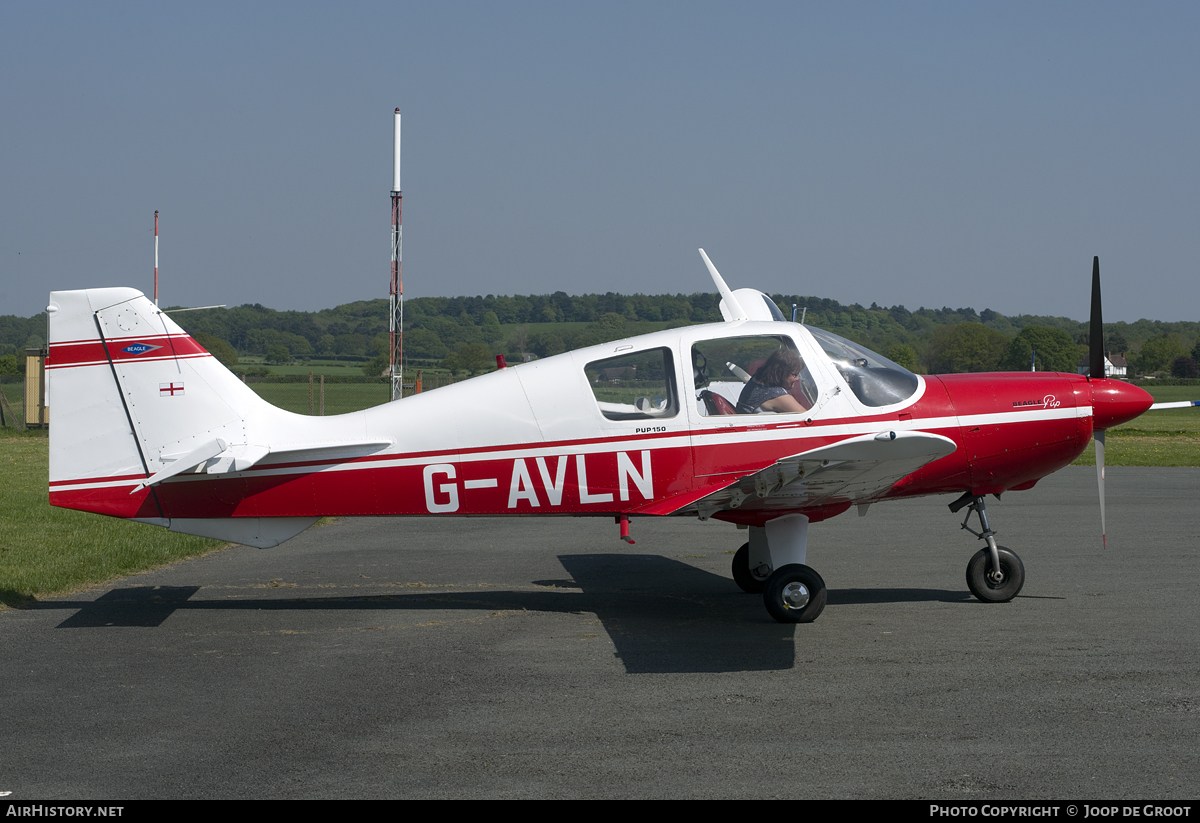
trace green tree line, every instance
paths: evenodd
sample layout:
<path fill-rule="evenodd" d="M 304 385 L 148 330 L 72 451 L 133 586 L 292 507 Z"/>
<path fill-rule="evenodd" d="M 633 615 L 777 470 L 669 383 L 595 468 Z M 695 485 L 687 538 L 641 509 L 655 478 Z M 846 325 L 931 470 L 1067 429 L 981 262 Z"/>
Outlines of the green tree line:
<path fill-rule="evenodd" d="M 404 305 L 404 351 L 408 363 L 472 374 L 494 367 L 494 355 L 503 353 L 511 362 L 529 353 L 539 357 L 661 329 L 720 320 L 719 297 L 711 293 L 660 295 L 589 294 L 573 296 L 560 291 L 549 295 L 430 297 L 409 299 Z M 1086 353 L 1087 323 L 1068 318 L 1030 315 L 1006 316 L 989 309 L 949 308 L 866 307 L 813 296 L 774 294 L 772 298 L 787 317 L 794 305 L 805 313 L 805 322 L 861 343 L 916 371 L 931 373 L 1029 369 L 1033 360 L 1038 370 L 1071 371 Z M 357 301 L 316 312 L 278 311 L 256 304 L 175 314 L 173 319 L 228 364 L 236 364 L 238 356 L 256 356 L 275 363 L 337 358 L 362 364 L 366 372 L 378 374 L 388 358 L 387 300 Z M 1183 374 L 1200 360 L 1200 322 L 1143 321 L 1105 324 L 1106 349 L 1126 354 L 1134 371 L 1145 374 Z M 44 344 L 45 314 L 27 318 L 0 315 L 0 373 L 23 367 L 23 348 Z"/>

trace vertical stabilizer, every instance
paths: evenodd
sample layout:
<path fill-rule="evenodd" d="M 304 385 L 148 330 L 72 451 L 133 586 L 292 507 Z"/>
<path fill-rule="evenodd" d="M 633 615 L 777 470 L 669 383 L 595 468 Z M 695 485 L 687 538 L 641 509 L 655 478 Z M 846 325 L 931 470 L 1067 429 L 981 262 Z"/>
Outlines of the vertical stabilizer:
<path fill-rule="evenodd" d="M 231 444 L 247 444 L 246 419 L 253 410 L 272 409 L 137 290 L 124 288 L 52 292 L 49 307 L 48 395 L 54 414 L 50 444 L 50 503 L 120 516 L 161 517 L 152 491 L 130 495 L 131 488 L 217 437 Z"/>

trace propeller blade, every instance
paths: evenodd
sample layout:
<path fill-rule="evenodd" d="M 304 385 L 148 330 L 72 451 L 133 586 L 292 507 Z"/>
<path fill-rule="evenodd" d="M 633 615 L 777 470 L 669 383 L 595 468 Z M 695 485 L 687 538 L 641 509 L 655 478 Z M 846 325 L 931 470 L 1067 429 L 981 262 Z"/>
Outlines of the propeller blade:
<path fill-rule="evenodd" d="M 1094 257 L 1092 280 L 1091 309 L 1089 325 L 1089 378 L 1096 379 L 1105 377 L 1104 363 L 1105 355 L 1103 343 L 1103 331 L 1099 267 L 1098 256 Z"/>
<path fill-rule="evenodd" d="M 1200 401 L 1174 401 L 1170 402 L 1165 402 L 1155 403 L 1150 406 L 1150 410 L 1154 410 L 1176 408 L 1184 408 L 1200 406 Z"/>
<path fill-rule="evenodd" d="M 1100 504 L 1100 509 L 1102 532 L 1102 547 L 1106 547 L 1105 499 L 1105 431 L 1097 430 L 1094 434 L 1096 465 Z"/>
<path fill-rule="evenodd" d="M 1093 260 L 1091 305 L 1089 324 L 1089 379 L 1105 378 L 1101 296 L 1098 255 Z M 1095 453 L 1099 496 L 1102 534 L 1102 546 L 1106 546 L 1105 497 L 1105 430 L 1094 430 Z"/>

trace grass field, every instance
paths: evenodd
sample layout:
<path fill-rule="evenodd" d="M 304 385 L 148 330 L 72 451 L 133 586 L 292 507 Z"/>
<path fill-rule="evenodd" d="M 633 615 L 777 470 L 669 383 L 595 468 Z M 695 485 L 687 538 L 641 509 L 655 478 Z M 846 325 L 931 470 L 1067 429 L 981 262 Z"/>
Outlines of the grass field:
<path fill-rule="evenodd" d="M 1165 467 L 1200 466 L 1200 408 L 1186 408 L 1150 411 L 1131 422 L 1109 430 L 1106 437 L 1105 464 L 1115 466 L 1160 466 Z M 1160 386 L 1147 389 L 1157 402 L 1165 402 L 1200 399 L 1200 389 L 1193 386 Z M 1094 448 L 1088 447 L 1074 465 L 1095 465 Z"/>
<path fill-rule="evenodd" d="M 387 383 L 364 384 L 360 383 L 327 383 L 324 388 L 325 395 L 324 414 L 329 415 L 340 414 L 368 408 L 388 402 L 390 387 Z M 264 399 L 276 406 L 300 414 L 310 414 L 309 383 L 258 383 L 250 382 L 249 386 Z M 312 414 L 320 414 L 320 383 L 315 381 L 312 390 Z"/>
<path fill-rule="evenodd" d="M 346 376 L 359 377 L 363 375 L 361 362 L 321 361 L 315 361 L 293 365 L 271 365 L 267 367 L 272 374 L 283 375 L 297 375 L 306 376 L 311 373 L 318 377 L 322 374 L 329 376 Z M 257 363 L 252 363 L 247 360 L 238 362 L 240 366 L 264 365 Z"/>
<path fill-rule="evenodd" d="M 13 437 L 3 433 L 0 437 L 0 606 L 19 606 L 34 598 L 70 592 L 113 578 L 142 571 L 203 554 L 226 544 L 218 541 L 172 533 L 158 527 L 53 507 L 47 502 L 48 438 L 43 434 Z"/>
<path fill-rule="evenodd" d="M 388 402 L 390 395 L 390 386 L 387 382 L 364 383 L 339 383 L 327 382 L 324 388 L 325 397 L 324 414 L 331 415 L 358 411 Z M 283 409 L 300 414 L 310 414 L 309 382 L 289 383 L 256 382 L 252 380 L 247 385 L 267 401 Z M 424 391 L 431 391 L 452 381 L 459 382 L 464 378 L 451 378 L 446 372 L 426 372 L 423 379 Z M 319 380 L 315 375 L 312 390 L 311 413 L 317 415 L 321 413 Z M 406 372 L 406 385 L 415 378 L 415 370 Z M 406 396 L 411 395 L 411 390 L 406 390 Z"/>

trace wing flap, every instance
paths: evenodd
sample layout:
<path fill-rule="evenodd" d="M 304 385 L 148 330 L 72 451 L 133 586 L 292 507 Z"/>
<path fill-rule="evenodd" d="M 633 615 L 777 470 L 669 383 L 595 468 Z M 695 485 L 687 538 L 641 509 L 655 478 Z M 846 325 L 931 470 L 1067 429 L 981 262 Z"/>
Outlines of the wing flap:
<path fill-rule="evenodd" d="M 755 473 L 746 475 L 692 503 L 681 506 L 672 513 L 693 511 L 705 517 L 724 509 L 791 510 L 821 506 L 836 502 L 867 503 L 877 499 L 898 481 L 931 462 L 954 452 L 957 446 L 949 437 L 923 432 L 888 432 L 851 438 L 831 445 L 783 458 Z"/>

